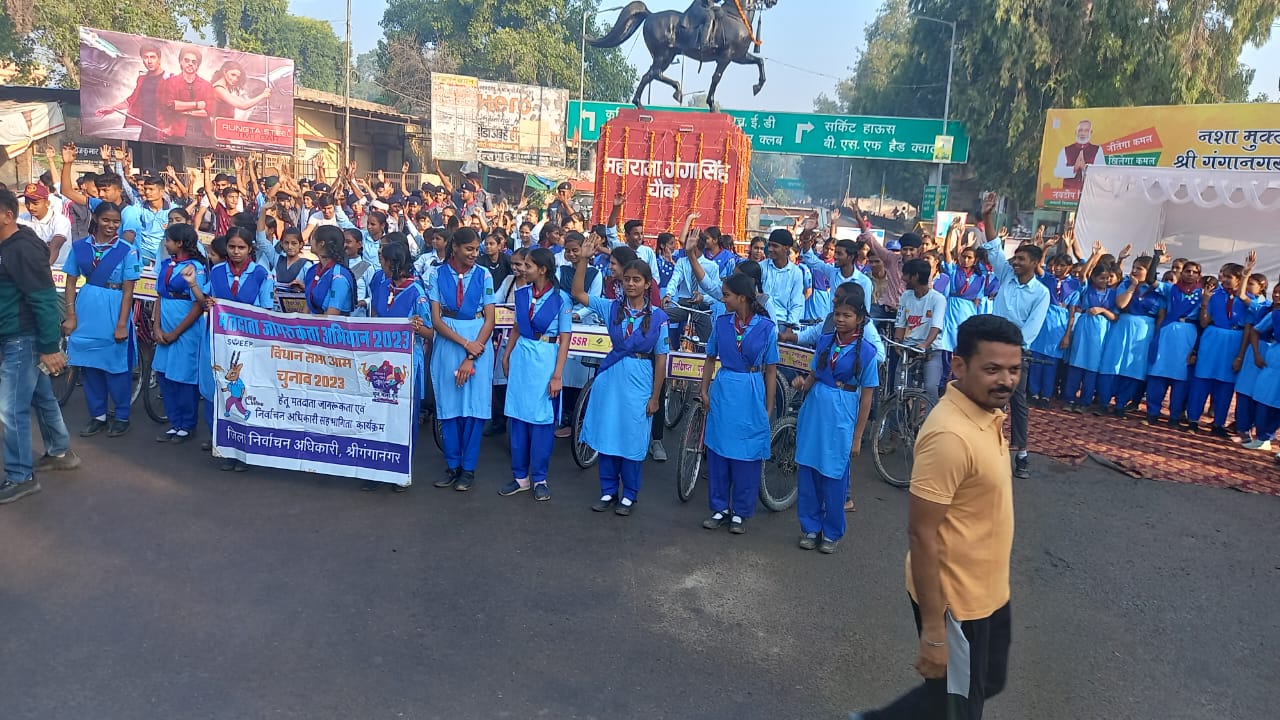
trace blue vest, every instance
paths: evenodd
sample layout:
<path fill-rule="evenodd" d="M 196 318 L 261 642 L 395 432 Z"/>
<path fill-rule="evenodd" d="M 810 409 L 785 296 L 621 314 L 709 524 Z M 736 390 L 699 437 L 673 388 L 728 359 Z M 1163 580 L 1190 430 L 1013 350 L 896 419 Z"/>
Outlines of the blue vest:
<path fill-rule="evenodd" d="M 474 319 L 483 309 L 486 270 L 479 266 L 473 268 L 468 286 L 465 290 L 461 307 L 457 306 L 457 291 L 459 276 L 451 264 L 446 263 L 438 267 L 436 278 L 439 285 L 442 308 L 450 311 L 461 319 Z"/>
<path fill-rule="evenodd" d="M 768 343 L 773 325 L 771 320 L 761 317 L 745 330 L 739 350 L 734 322 L 735 314 L 729 313 L 719 316 L 716 321 L 717 351 L 723 368 L 737 372 L 758 372 L 763 370 L 763 360 L 768 349 Z"/>
<path fill-rule="evenodd" d="M 415 279 L 413 283 L 403 289 L 388 303 L 393 285 L 382 272 L 378 271 L 371 282 L 370 301 L 376 317 L 395 317 L 406 318 L 417 314 L 417 305 L 419 300 L 426 295 L 426 291 L 419 280 Z"/>
<path fill-rule="evenodd" d="M 876 362 L 874 346 L 862 337 L 842 351 L 837 359 L 833 370 L 830 355 L 834 352 L 835 332 L 820 337 L 815 348 L 816 369 L 815 374 L 818 381 L 833 387 L 838 383 L 846 385 L 855 385 L 859 383 L 863 370 L 868 364 Z"/>
<path fill-rule="evenodd" d="M 1167 284 L 1168 308 L 1165 319 L 1165 325 L 1180 321 L 1197 322 L 1203 295 L 1203 289 L 1197 286 L 1189 293 L 1182 292 L 1176 284 Z"/>
<path fill-rule="evenodd" d="M 612 343 L 612 349 L 601 362 L 598 372 L 602 373 L 628 356 L 643 355 L 652 356 L 658 344 L 662 327 L 667 321 L 667 315 L 661 308 L 650 307 L 649 329 L 644 331 L 643 320 L 639 321 L 631 334 L 627 337 L 625 327 L 627 322 L 617 322 L 619 306 L 627 301 L 624 297 L 612 302 L 606 322 Z M 627 312 L 623 309 L 624 319 Z"/>
<path fill-rule="evenodd" d="M 81 274 L 86 277 L 86 283 L 100 287 L 107 287 L 111 276 L 115 269 L 124 261 L 132 247 L 128 242 L 119 239 L 101 256 L 95 268 L 94 261 L 94 246 L 91 238 L 86 238 L 73 245 L 72 250 L 75 254 L 77 266 Z"/>
<path fill-rule="evenodd" d="M 164 298 L 189 300 L 192 298 L 189 286 L 181 274 L 181 267 L 186 264 L 196 264 L 200 262 L 192 258 L 178 263 L 171 257 L 163 259 L 157 273 L 157 292 L 162 294 Z"/>
<path fill-rule="evenodd" d="M 265 268 L 251 260 L 249 265 L 240 277 L 238 292 L 232 293 L 232 279 L 229 262 L 220 263 L 211 270 L 209 279 L 213 297 L 251 304 L 256 304 L 260 295 L 262 285 L 268 281 L 268 274 Z"/>
<path fill-rule="evenodd" d="M 558 274 L 558 288 L 568 294 L 572 297 L 573 287 L 573 282 L 576 270 L 575 266 L 560 266 Z M 596 268 L 588 264 L 584 281 L 584 291 L 589 292 L 599 272 Z"/>
<path fill-rule="evenodd" d="M 309 312 L 313 314 L 325 314 L 325 301 L 328 296 L 335 274 L 341 274 L 348 278 L 351 291 L 351 297 L 350 304 L 354 307 L 354 300 L 356 285 L 354 277 L 349 269 L 344 265 L 336 264 L 316 282 L 317 275 L 321 272 L 321 265 L 317 263 L 308 270 L 304 282 L 306 299 Z"/>
<path fill-rule="evenodd" d="M 545 335 L 550 328 L 557 326 L 563 303 L 564 296 L 554 287 L 549 290 L 553 297 L 548 298 L 535 312 L 531 320 L 529 316 L 529 310 L 532 303 L 532 288 L 528 286 L 523 286 L 516 291 L 514 302 L 515 308 L 515 320 L 518 327 L 520 336 L 532 339 L 538 339 Z"/>

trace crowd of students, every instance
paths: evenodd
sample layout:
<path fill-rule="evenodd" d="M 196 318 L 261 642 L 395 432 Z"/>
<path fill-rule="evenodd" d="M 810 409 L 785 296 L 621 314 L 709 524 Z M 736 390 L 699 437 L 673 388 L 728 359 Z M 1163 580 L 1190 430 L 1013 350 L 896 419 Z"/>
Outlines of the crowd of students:
<path fill-rule="evenodd" d="M 281 292 L 302 293 L 311 314 L 409 318 L 416 336 L 414 398 L 431 399 L 443 427 L 445 470 L 434 486 L 464 491 L 474 487 L 481 436 L 510 432 L 513 477 L 499 492 L 550 499 L 549 462 L 556 437 L 568 437 L 568 412 L 593 371 L 595 376 L 581 439 L 599 452 L 601 495 L 592 510 L 628 515 L 637 501 L 645 457 L 665 460 L 659 409 L 668 353 L 689 322 L 722 369 L 704 376 L 711 515 L 703 525 L 742 533 L 753 511 L 768 443 L 780 339 L 814 348 L 811 372 L 791 378 L 805 398 L 799 417 L 801 547 L 833 552 L 843 533 L 850 457 L 860 452 L 886 347 L 872 319 L 883 319 L 897 339 L 925 349 L 924 385 L 932 395 L 944 390 L 958 326 L 979 313 L 1011 314 L 1023 330 L 1029 354 L 1027 393 L 1034 405 L 1060 399 L 1068 410 L 1125 415 L 1146 397 L 1148 422 L 1157 422 L 1168 394 L 1171 424 L 1191 428 L 1212 399 L 1214 434 L 1226 434 L 1226 414 L 1235 393 L 1236 431 L 1250 448 L 1266 449 L 1280 419 L 1280 364 L 1265 278 L 1251 274 L 1253 260 L 1222 268 L 1215 288 L 1203 285 L 1197 263 L 1179 258 L 1161 279 L 1164 246 L 1128 264 L 1129 248 L 1114 258 L 1097 247 L 1087 260 L 1071 249 L 1022 244 L 1011 263 L 1001 237 L 987 238 L 990 216 L 972 230 L 956 227 L 936 238 L 909 233 L 882 243 L 857 211 L 858 240 L 836 240 L 834 228 L 802 227 L 798 238 L 786 229 L 751 239 L 747 258 L 737 256 L 734 239 L 688 216 L 679 234 L 659 233 L 650 247 L 640 221 L 622 222 L 620 197 L 606 222 L 592 225 L 571 207 L 572 187 L 565 183 L 544 210 L 521 217 L 493 205 L 477 179 L 405 193 L 384 180 L 365 183 L 349 168 L 337 172 L 334 185 L 293 179 L 282 169 L 259 179 L 252 161 L 235 163 L 245 177 L 214 176 L 204 162 L 207 204 L 171 177 L 123 178 L 113 171 L 70 182 L 71 147 L 63 153 L 62 188 L 50 188 L 66 209 L 82 206 L 90 213 L 86 232 L 64 256 L 69 362 L 82 368 L 91 419 L 80 435 L 120 436 L 129 430 L 130 375 L 136 360 L 132 293 L 145 265 L 154 267 L 158 298 L 151 320 L 165 409 L 172 425 L 156 440 L 183 444 L 197 432 L 200 401 L 211 426 L 215 385 L 204 311 L 215 300 L 232 300 L 270 309 Z M 614 349 L 594 370 L 567 352 L 574 322 L 605 325 Z M 496 304 L 514 305 L 516 325 L 507 333 L 495 332 Z M 197 229 L 206 216 L 216 231 L 212 244 L 202 246 Z M 1015 469 L 1025 477 L 1025 432 Z M 222 470 L 246 471 L 243 462 L 225 460 Z"/>

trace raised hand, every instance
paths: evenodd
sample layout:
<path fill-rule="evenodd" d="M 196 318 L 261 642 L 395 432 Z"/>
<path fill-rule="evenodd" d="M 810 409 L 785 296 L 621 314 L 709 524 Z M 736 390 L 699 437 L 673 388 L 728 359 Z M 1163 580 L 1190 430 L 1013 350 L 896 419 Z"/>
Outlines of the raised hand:
<path fill-rule="evenodd" d="M 625 193 L 619 192 L 615 194 L 613 201 L 613 205 L 615 208 L 620 207 L 625 203 Z"/>
<path fill-rule="evenodd" d="M 208 154 L 201 157 L 202 169 L 210 171 L 213 169 L 214 161 L 214 157 L 212 154 Z"/>
<path fill-rule="evenodd" d="M 77 156 L 77 148 L 75 144 L 71 142 L 67 142 L 61 148 L 61 155 L 63 163 L 74 163 Z"/>
<path fill-rule="evenodd" d="M 986 215 L 994 211 L 997 203 L 997 198 L 995 193 L 986 193 L 983 198 L 982 207 L 982 214 Z"/>
<path fill-rule="evenodd" d="M 1119 254 L 1118 259 L 1123 259 L 1127 258 L 1131 255 L 1132 249 L 1132 244 L 1126 244 L 1122 249 Z"/>
<path fill-rule="evenodd" d="M 242 157 L 236 156 L 238 157 L 233 158 L 233 165 L 238 175 L 244 171 L 246 164 L 245 159 Z"/>
<path fill-rule="evenodd" d="M 1246 256 L 1246 260 L 1244 274 L 1246 278 L 1251 274 L 1256 265 L 1257 259 L 1257 252 L 1251 250 Z"/>
<path fill-rule="evenodd" d="M 1102 244 L 1100 240 L 1095 240 L 1092 244 L 1091 248 L 1093 255 L 1100 255 L 1104 249 Z"/>
<path fill-rule="evenodd" d="M 410 164 L 407 160 L 402 163 L 402 174 L 408 174 L 410 169 Z"/>
<path fill-rule="evenodd" d="M 1153 251 L 1162 255 L 1167 255 L 1167 244 L 1164 242 L 1158 242 L 1153 246 Z"/>
<path fill-rule="evenodd" d="M 101 158 L 104 161 L 110 161 L 112 153 L 112 147 L 108 144 L 102 144 L 99 149 Z"/>

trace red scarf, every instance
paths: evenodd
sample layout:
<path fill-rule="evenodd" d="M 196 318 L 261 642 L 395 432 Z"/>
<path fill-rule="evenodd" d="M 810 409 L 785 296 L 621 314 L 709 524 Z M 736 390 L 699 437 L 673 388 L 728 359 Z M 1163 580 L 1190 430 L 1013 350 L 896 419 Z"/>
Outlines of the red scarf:
<path fill-rule="evenodd" d="M 232 275 L 232 282 L 230 288 L 234 299 L 238 294 L 240 283 L 240 278 L 249 265 L 247 260 L 238 270 L 232 261 L 227 262 L 229 271 Z"/>
<path fill-rule="evenodd" d="M 744 335 L 750 324 L 751 320 L 749 317 L 745 323 L 741 323 L 737 314 L 735 313 L 732 318 L 735 335 L 735 339 L 737 351 L 741 356 Z"/>
<path fill-rule="evenodd" d="M 551 289 L 555 287 L 554 283 L 549 283 L 540 290 L 537 287 L 531 286 L 531 298 L 528 311 L 529 321 L 532 323 L 535 313 L 537 301 L 546 295 Z"/>
<path fill-rule="evenodd" d="M 456 289 L 456 295 L 457 311 L 460 311 L 464 301 L 465 289 L 463 282 L 463 278 L 464 274 L 474 268 L 474 266 L 465 271 L 457 266 L 456 261 L 450 261 L 449 265 L 454 271 L 457 276 Z"/>
<path fill-rule="evenodd" d="M 837 363 L 840 357 L 847 348 L 861 339 L 861 333 L 854 333 L 846 343 L 840 343 L 840 335 L 838 331 L 833 334 L 832 350 L 829 363 L 831 373 L 834 375 Z"/>
<path fill-rule="evenodd" d="M 407 277 L 391 285 L 388 292 L 388 297 L 387 308 L 390 310 L 398 294 L 412 285 L 413 281 L 413 277 Z"/>
<path fill-rule="evenodd" d="M 314 291 L 322 277 L 332 269 L 336 263 L 334 261 L 326 260 L 322 260 L 312 282 L 310 291 Z"/>

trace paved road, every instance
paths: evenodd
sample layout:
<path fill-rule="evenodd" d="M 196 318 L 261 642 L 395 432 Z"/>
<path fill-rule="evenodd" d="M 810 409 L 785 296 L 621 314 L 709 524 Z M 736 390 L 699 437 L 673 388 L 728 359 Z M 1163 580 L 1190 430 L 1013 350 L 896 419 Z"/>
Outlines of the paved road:
<path fill-rule="evenodd" d="M 868 466 L 857 467 L 854 491 L 859 507 L 840 553 L 829 557 L 797 550 L 795 513 L 757 516 L 744 537 L 701 530 L 706 490 L 682 507 L 673 493 L 673 465 L 647 465 L 641 501 L 630 519 L 590 513 L 596 480 L 557 454 L 551 503 L 495 495 L 507 477 L 502 443 L 486 442 L 479 483 L 470 494 L 431 488 L 439 457 L 430 445 L 419 454 L 420 484 L 405 495 L 359 493 L 353 480 L 256 469 L 248 474 L 220 473 L 194 443 L 175 448 L 152 443 L 155 427 L 142 415 L 127 438 L 79 441 L 83 470 L 43 476 L 44 493 L 0 509 L 0 657 L 0 715 L 7 720 L 79 718 L 450 718 L 841 718 L 848 709 L 883 703 L 913 683 L 913 629 L 902 583 L 906 494 L 879 483 Z M 1015 632 L 1009 690 L 988 706 L 990 718 L 1261 718 L 1273 713 L 1280 628 L 1280 499 L 1129 479 L 1095 466 L 1075 471 L 1037 458 L 1034 479 L 1019 483 L 1013 580 Z M 85 422 L 78 397 L 66 412 L 73 431 Z"/>

